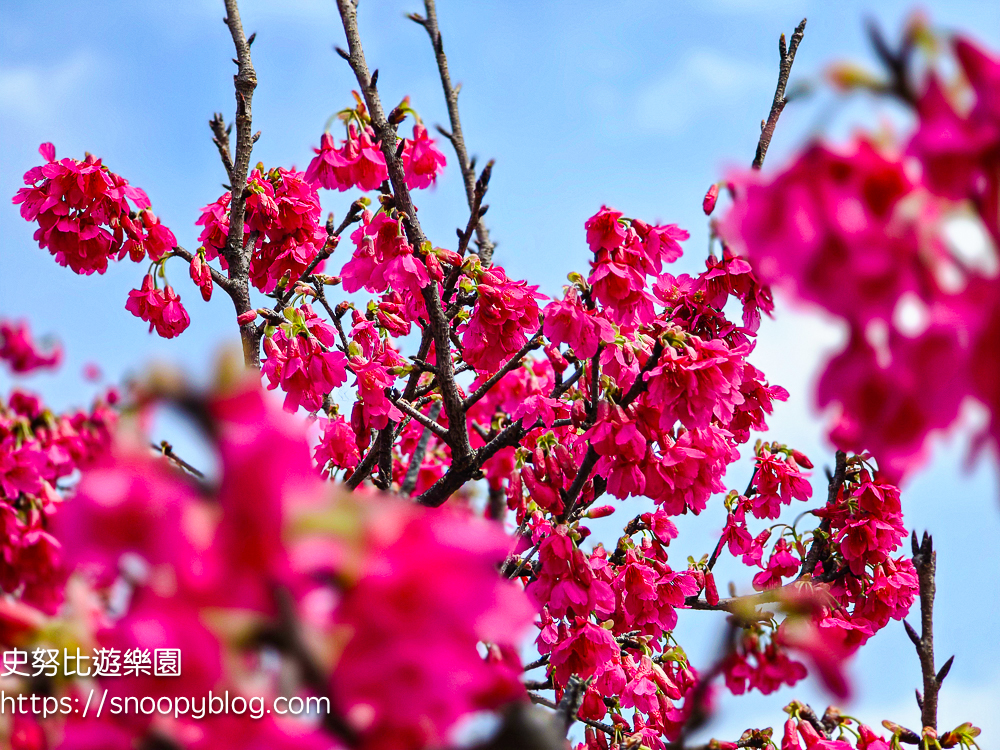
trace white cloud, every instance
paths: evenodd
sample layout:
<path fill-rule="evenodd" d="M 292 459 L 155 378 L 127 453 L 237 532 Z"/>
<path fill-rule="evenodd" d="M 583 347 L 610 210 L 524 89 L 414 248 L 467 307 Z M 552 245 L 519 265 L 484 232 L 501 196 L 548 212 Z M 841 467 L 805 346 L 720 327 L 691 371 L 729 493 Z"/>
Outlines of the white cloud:
<path fill-rule="evenodd" d="M 773 71 L 769 68 L 728 57 L 716 52 L 699 50 L 685 56 L 682 63 L 656 80 L 639 93 L 636 108 L 637 122 L 644 128 L 666 134 L 677 134 L 686 130 L 700 117 L 713 110 L 729 109 L 750 99 L 758 100 L 760 89 L 773 85 Z"/>

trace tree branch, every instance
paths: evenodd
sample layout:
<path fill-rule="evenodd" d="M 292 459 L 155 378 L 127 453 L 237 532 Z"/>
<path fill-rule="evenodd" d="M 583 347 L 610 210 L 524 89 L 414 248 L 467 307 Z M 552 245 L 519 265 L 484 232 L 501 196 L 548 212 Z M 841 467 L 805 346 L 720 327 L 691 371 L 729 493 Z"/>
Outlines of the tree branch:
<path fill-rule="evenodd" d="M 936 567 L 936 553 L 933 549 L 932 537 L 925 531 L 919 545 L 915 530 L 911 538 L 913 554 L 913 562 L 917 572 L 919 584 L 921 617 L 921 634 L 918 640 L 912 627 L 904 619 L 904 625 L 911 640 L 914 644 L 919 658 L 923 680 L 923 694 L 917 693 L 917 698 L 921 711 L 922 726 L 937 730 L 938 694 L 942 683 L 951 667 L 954 657 L 948 660 L 939 673 L 934 667 L 933 605 L 936 591 L 935 577 Z"/>
<path fill-rule="evenodd" d="M 449 116 L 451 131 L 447 136 L 455 149 L 465 186 L 468 204 L 473 215 L 479 214 L 476 202 L 476 183 L 474 167 L 468 156 L 460 119 L 458 105 L 459 88 L 452 85 L 447 59 L 445 54 L 437 17 L 435 0 L 424 0 L 426 18 L 413 13 L 410 18 L 424 27 L 428 34 L 435 53 Z M 494 246 L 481 216 L 477 216 L 476 233 L 480 259 L 485 267 L 491 264 Z"/>
<path fill-rule="evenodd" d="M 778 120 L 788 100 L 784 97 L 788 80 L 797 49 L 803 37 L 807 19 L 803 19 L 792 34 L 791 41 L 787 48 L 784 34 L 780 35 L 779 44 L 780 65 L 778 81 L 770 112 L 766 121 L 762 123 L 762 130 L 752 165 L 752 169 L 761 169 Z"/>
<path fill-rule="evenodd" d="M 245 189 L 253 143 L 251 105 L 257 79 L 251 60 L 249 44 L 243 30 L 237 0 L 225 0 L 227 15 L 225 19 L 236 48 L 238 71 L 234 78 L 236 102 L 236 145 L 233 166 L 229 173 L 232 195 L 230 207 L 230 223 L 225 253 L 232 283 L 228 291 L 236 308 L 237 316 L 251 311 L 249 288 L 249 264 L 252 247 L 244 249 Z M 240 327 L 245 361 L 248 367 L 260 368 L 260 334 L 251 320 Z"/>
<path fill-rule="evenodd" d="M 357 24 L 356 9 L 352 0 L 336 0 L 347 39 L 349 51 L 347 59 L 354 73 L 368 108 L 372 124 L 384 155 L 397 210 L 404 216 L 404 226 L 410 243 L 418 253 L 427 241 L 418 219 L 412 199 L 406 184 L 401 158 L 397 154 L 397 136 L 395 127 L 388 122 L 374 80 L 369 72 L 362 47 Z M 448 418 L 448 428 L 453 457 L 453 467 L 464 468 L 472 459 L 472 451 L 451 355 L 450 328 L 441 300 L 437 283 L 433 281 L 421 290 L 428 313 L 429 323 L 436 353 L 437 377 Z"/>

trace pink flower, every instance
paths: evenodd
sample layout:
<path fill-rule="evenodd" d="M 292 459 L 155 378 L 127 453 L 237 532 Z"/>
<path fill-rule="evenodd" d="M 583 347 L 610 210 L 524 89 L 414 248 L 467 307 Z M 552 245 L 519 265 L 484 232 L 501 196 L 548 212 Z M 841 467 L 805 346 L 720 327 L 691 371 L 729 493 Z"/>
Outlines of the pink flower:
<path fill-rule="evenodd" d="M 174 338 L 184 331 L 190 324 L 190 319 L 178 296 L 171 286 L 167 285 L 161 290 L 155 286 L 155 281 L 151 273 L 144 277 L 141 289 L 130 291 L 125 308 L 139 318 L 150 323 L 150 333 L 155 329 L 158 335 L 164 338 Z"/>
<path fill-rule="evenodd" d="M 572 674 L 584 679 L 601 676 L 611 661 L 618 656 L 620 649 L 611 632 L 581 617 L 576 617 L 572 622 L 566 636 L 552 649 L 550 661 L 554 669 L 555 680 L 564 685 Z"/>
<path fill-rule="evenodd" d="M 341 415 L 330 419 L 321 418 L 319 421 L 322 428 L 322 434 L 314 452 L 315 461 L 322 474 L 330 474 L 338 468 L 353 471 L 360 462 L 360 455 L 356 445 L 356 437 L 350 426 Z"/>
<path fill-rule="evenodd" d="M 199 287 L 204 301 L 209 301 L 211 297 L 213 289 L 213 283 L 210 266 L 201 253 L 197 253 L 193 258 L 189 266 L 189 271 L 192 281 Z"/>
<path fill-rule="evenodd" d="M 713 212 L 718 198 L 719 190 L 719 186 L 717 182 L 709 187 L 703 199 L 703 212 L 707 215 L 711 215 Z"/>
<path fill-rule="evenodd" d="M 817 399 L 820 406 L 838 405 L 840 415 L 831 432 L 831 441 L 840 448 L 855 451 L 870 450 L 877 456 L 882 470 L 897 480 L 921 464 L 927 452 L 926 440 L 932 431 L 946 428 L 956 418 L 960 404 L 968 388 L 968 370 L 960 342 L 964 334 L 959 330 L 944 326 L 932 326 L 913 339 L 891 330 L 886 344 L 880 353 L 858 331 L 854 331 L 845 350 L 829 362 L 818 384 Z"/>
<path fill-rule="evenodd" d="M 411 189 L 424 189 L 435 183 L 438 175 L 442 172 L 446 162 L 445 156 L 437 147 L 434 140 L 429 137 L 426 129 L 421 123 L 415 123 L 413 127 L 413 140 L 404 140 L 402 160 L 407 186 Z"/>
<path fill-rule="evenodd" d="M 275 289 L 279 280 L 288 275 L 292 282 L 298 280 L 308 266 L 323 249 L 329 237 L 320 222 L 321 212 L 319 197 L 314 184 L 306 180 L 303 173 L 278 167 L 268 173 L 267 186 L 273 188 L 274 208 L 261 223 L 266 238 L 256 249 L 251 260 L 250 272 L 252 284 L 267 294 Z M 314 270 L 322 271 L 322 261 Z M 248 214 L 248 228 L 251 221 Z"/>
<path fill-rule="evenodd" d="M 843 671 L 845 661 L 853 649 L 849 648 L 835 630 L 818 627 L 812 622 L 802 617 L 790 617 L 783 621 L 775 636 L 776 640 L 784 646 L 801 652 L 814 664 L 826 688 L 840 699 L 848 698 L 851 692 L 850 685 Z"/>
<path fill-rule="evenodd" d="M 345 191 L 356 186 L 366 191 L 375 190 L 388 176 L 384 156 L 373 141 L 374 132 L 366 126 L 359 136 L 357 127 L 353 122 L 348 128 L 348 136 L 339 149 L 335 148 L 332 136 L 327 132 L 322 135 L 320 148 L 314 150 L 317 155 L 310 163 L 305 174 L 306 181 L 318 184 L 327 189 Z"/>
<path fill-rule="evenodd" d="M 647 441 L 640 433 L 634 420 L 618 405 L 609 406 L 608 401 L 600 401 L 595 424 L 586 434 L 587 439 L 600 456 L 595 468 L 596 472 L 608 479 L 608 492 L 622 500 L 631 495 L 641 495 L 645 488 L 645 480 L 640 465 L 647 452 Z"/>
<path fill-rule="evenodd" d="M 6 362 L 12 372 L 22 374 L 45 368 L 56 368 L 61 364 L 63 355 L 62 346 L 56 341 L 48 352 L 41 351 L 35 344 L 27 320 L 14 321 L 0 320 L 0 359 Z"/>
<path fill-rule="evenodd" d="M 68 566 L 86 571 L 100 585 L 109 585 L 118 573 L 122 555 L 136 555 L 151 566 L 169 564 L 177 571 L 182 581 L 188 584 L 196 577 L 191 571 L 196 556 L 192 542 L 182 531 L 182 521 L 186 512 L 199 503 L 194 489 L 162 459 L 155 459 L 147 452 L 123 445 L 85 472 L 72 502 L 65 505 L 55 519 L 58 538 L 64 543 Z"/>
<path fill-rule="evenodd" d="M 391 286 L 396 293 L 420 296 L 421 289 L 430 283 L 425 265 L 414 257 L 412 248 L 407 241 L 400 218 L 390 218 L 383 210 L 373 215 L 365 210 L 362 225 L 350 235 L 356 249 L 352 259 L 345 264 L 342 271 L 343 285 L 346 292 L 352 293 L 363 288 L 370 292 L 384 293 Z"/>
<path fill-rule="evenodd" d="M 729 442 L 730 434 L 712 425 L 702 430 L 679 430 L 675 441 L 668 436 L 661 442 L 661 457 L 651 456 L 644 464 L 645 486 L 644 494 L 660 504 L 665 512 L 671 515 L 677 515 L 691 511 L 697 515 L 706 507 L 708 499 L 713 493 L 726 491 L 722 479 L 727 465 L 738 459 L 739 453 Z"/>
<path fill-rule="evenodd" d="M 690 238 L 689 232 L 674 224 L 651 226 L 639 220 L 632 220 L 632 227 L 641 240 L 645 257 L 651 265 L 647 266 L 647 270 L 653 275 L 658 275 L 662 268 L 662 263 L 672 263 L 679 259 L 683 253 L 680 243 Z"/>
<path fill-rule="evenodd" d="M 484 271 L 477 287 L 478 297 L 462 336 L 465 360 L 481 373 L 493 373 L 527 342 L 527 332 L 534 332 L 538 325 L 539 309 L 536 300 L 546 298 L 537 291 L 537 286 L 529 286 L 525 281 L 515 282 L 508 279 L 502 267 L 495 265 Z"/>
<path fill-rule="evenodd" d="M 680 347 L 666 346 L 657 366 L 645 374 L 644 378 L 648 381 L 648 400 L 661 408 L 660 425 L 661 429 L 670 429 L 677 420 L 689 429 L 704 429 L 715 418 L 724 426 L 732 420 L 737 407 L 746 401 L 740 389 L 745 360 L 750 348 L 743 346 L 730 348 L 720 339 L 706 341 L 696 336 L 688 336 L 686 346 Z"/>
<path fill-rule="evenodd" d="M 539 558 L 541 569 L 538 579 L 527 587 L 527 593 L 540 605 L 545 603 L 554 617 L 579 616 L 585 617 L 595 611 L 605 615 L 614 610 L 614 600 L 611 587 L 596 576 L 587 558 L 569 537 L 565 526 L 559 526 L 539 544 Z"/>
<path fill-rule="evenodd" d="M 262 365 L 262 372 L 267 377 L 269 391 L 279 387 L 285 392 L 284 409 L 294 413 L 301 405 L 311 412 L 320 410 L 327 395 L 346 381 L 347 356 L 336 349 L 337 335 L 334 329 L 317 316 L 309 304 L 302 304 L 290 323 L 282 324 L 270 339 L 265 339 L 264 349 L 267 356 Z"/>
<path fill-rule="evenodd" d="M 628 550 L 625 563 L 619 569 L 612 583 L 619 602 L 615 620 L 620 620 L 621 633 L 635 628 L 651 635 L 675 628 L 677 622 L 676 608 L 684 605 L 686 596 L 697 594 L 700 588 L 691 574 L 672 571 L 666 564 L 647 558 L 643 558 L 633 550 Z"/>
<path fill-rule="evenodd" d="M 779 517 L 782 505 L 790 504 L 793 499 L 807 501 L 812 495 L 812 489 L 807 480 L 808 474 L 803 474 L 793 460 L 771 452 L 764 447 L 757 457 L 757 466 L 756 483 L 757 493 L 750 498 L 750 510 L 756 518 L 775 519 Z"/>
<path fill-rule="evenodd" d="M 644 271 L 631 265 L 619 256 L 613 256 L 603 249 L 591 263 L 592 271 L 587 280 L 592 287 L 594 296 L 604 307 L 604 312 L 611 321 L 624 328 L 633 329 L 638 326 L 649 324 L 654 319 L 653 297 L 646 289 L 646 280 Z"/>
<path fill-rule="evenodd" d="M 839 544 L 840 550 L 855 575 L 862 575 L 866 565 L 884 562 L 899 545 L 906 533 L 901 524 L 901 517 L 894 522 L 884 521 L 872 515 L 866 514 L 861 517 L 850 519 L 835 537 L 835 541 Z"/>
<path fill-rule="evenodd" d="M 67 157 L 56 162 L 53 144 L 43 144 L 39 150 L 47 164 L 29 170 L 24 176 L 25 186 L 13 198 L 13 204 L 21 204 L 20 213 L 25 220 L 39 223 L 34 238 L 43 249 L 47 248 L 60 265 L 67 266 L 79 274 L 105 273 L 109 260 L 129 254 L 139 261 L 147 251 L 155 261 L 175 245 L 174 235 L 150 212 L 149 198 L 141 189 L 130 186 L 126 180 L 103 166 L 100 160 L 89 154 L 83 163 Z M 133 206 L 141 212 L 138 221 L 132 218 Z"/>
<path fill-rule="evenodd" d="M 861 326 L 873 319 L 891 320 L 896 302 L 905 291 L 924 297 L 926 289 L 936 288 L 928 263 L 942 255 L 940 248 L 924 240 L 921 223 L 933 218 L 933 212 L 921 211 L 915 215 L 902 209 L 903 199 L 912 194 L 915 185 L 907 175 L 901 159 L 883 155 L 869 142 L 862 139 L 839 153 L 819 144 L 808 149 L 786 170 L 767 178 L 756 172 L 737 178 L 737 198 L 718 230 L 737 254 L 748 259 L 761 283 L 788 287 L 800 298 L 817 303 L 829 311 Z"/>
<path fill-rule="evenodd" d="M 399 422 L 403 415 L 387 396 L 386 391 L 394 382 L 393 376 L 389 374 L 387 368 L 376 359 L 366 361 L 361 358 L 351 358 L 350 369 L 355 374 L 359 400 L 354 407 L 360 409 L 364 417 L 364 430 L 384 428 L 390 419 Z M 355 426 L 355 432 L 360 433 L 359 429 Z"/>
<path fill-rule="evenodd" d="M 335 615 L 336 623 L 351 635 L 332 675 L 332 691 L 341 711 L 362 735 L 364 747 L 371 750 L 412 749 L 443 745 L 450 729 L 466 713 L 493 708 L 524 695 L 519 664 L 499 659 L 484 659 L 476 652 L 479 641 L 514 646 L 535 615 L 519 587 L 499 577 L 496 567 L 508 552 L 508 538 L 497 528 L 487 522 L 444 511 L 430 513 L 402 503 L 382 501 L 371 524 L 357 581 L 348 588 Z M 427 560 L 441 567 L 434 575 L 427 575 Z"/>
<path fill-rule="evenodd" d="M 597 353 L 600 343 L 608 344 L 615 341 L 615 331 L 612 325 L 597 313 L 586 311 L 579 302 L 576 292 L 572 290 L 566 294 L 565 300 L 553 300 L 544 308 L 544 335 L 555 344 L 568 344 L 579 359 L 589 359 Z"/>
<path fill-rule="evenodd" d="M 587 220 L 584 225 L 587 232 L 587 240 L 591 250 L 596 254 L 601 250 L 613 250 L 619 247 L 625 240 L 625 228 L 620 221 L 623 214 L 603 206 L 599 212 Z"/>
<path fill-rule="evenodd" d="M 777 542 L 768 561 L 767 568 L 754 576 L 753 581 L 754 588 L 759 591 L 782 586 L 782 578 L 793 576 L 797 573 L 801 565 L 801 561 L 792 555 L 787 542 L 783 536 Z"/>
<path fill-rule="evenodd" d="M 948 99 L 945 88 L 933 72 L 929 75 L 926 89 L 916 104 L 919 126 L 908 147 L 909 152 L 917 156 L 923 164 L 925 180 L 930 188 L 938 194 L 953 200 L 970 199 L 995 241 L 1000 241 L 1000 96 L 1000 59 L 991 55 L 966 38 L 957 35 L 953 41 L 955 55 L 975 95 L 975 101 L 967 114 L 960 114 Z"/>
<path fill-rule="evenodd" d="M 205 227 L 197 239 L 205 247 L 207 261 L 219 258 L 223 269 L 229 267 L 223 253 L 226 248 L 229 229 L 229 206 L 231 199 L 231 193 L 226 192 L 218 200 L 205 206 L 201 210 L 201 215 L 195 224 Z"/>

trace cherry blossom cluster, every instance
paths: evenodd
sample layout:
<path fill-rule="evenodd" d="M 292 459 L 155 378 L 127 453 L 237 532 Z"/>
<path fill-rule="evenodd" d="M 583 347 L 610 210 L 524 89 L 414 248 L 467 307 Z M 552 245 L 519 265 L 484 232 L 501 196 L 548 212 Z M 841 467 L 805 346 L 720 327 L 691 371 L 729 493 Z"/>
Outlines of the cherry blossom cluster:
<path fill-rule="evenodd" d="M 956 254 L 946 232 L 955 216 L 978 216 L 987 251 L 995 261 L 1000 240 L 1000 57 L 957 35 L 948 43 L 961 77 L 946 83 L 932 64 L 920 85 L 910 81 L 910 71 L 897 83 L 917 115 L 914 132 L 889 146 L 863 133 L 844 146 L 812 144 L 776 174 L 735 174 L 729 179 L 735 202 L 716 227 L 729 252 L 749 261 L 764 284 L 780 287 L 846 321 L 851 333 L 846 347 L 829 362 L 817 388 L 818 404 L 837 408 L 829 437 L 841 449 L 876 453 L 883 468 L 899 480 L 925 460 L 929 436 L 954 424 L 964 398 L 974 396 L 994 414 L 987 435 L 997 442 L 1000 410 L 997 351 L 1000 289 L 996 275 Z"/>
<path fill-rule="evenodd" d="M 261 651 L 276 651 L 302 676 L 293 694 L 331 695 L 337 708 L 333 723 L 224 715 L 207 719 L 79 715 L 43 722 L 20 716 L 20 731 L 42 743 L 23 747 L 129 749 L 155 740 L 189 748 L 266 746 L 272 748 L 333 748 L 348 744 L 368 748 L 419 748 L 441 744 L 460 717 L 524 698 L 521 664 L 515 646 L 537 613 L 521 587 L 496 574 L 508 551 L 509 539 L 497 526 L 459 510 L 430 513 L 411 504 L 366 493 L 351 495 L 317 477 L 309 456 L 306 425 L 272 405 L 253 375 L 211 394 L 185 393 L 182 403 L 198 412 L 220 458 L 219 481 L 208 484 L 149 450 L 141 429 L 164 399 L 152 390 L 134 392 L 129 421 L 109 445 L 107 431 L 73 496 L 50 522 L 52 532 L 22 530 L 35 546 L 24 549 L 38 572 L 42 557 L 60 549 L 59 569 L 73 574 L 58 596 L 66 601 L 55 617 L 40 612 L 35 580 L 27 580 L 25 594 L 4 608 L 2 644 L 34 649 L 72 641 L 86 650 L 179 648 L 184 656 L 181 676 L 170 678 L 138 673 L 93 678 L 119 696 L 192 696 L 228 690 L 231 696 L 289 696 L 287 675 L 265 668 Z M 30 487 L 24 470 L 0 483 L 6 501 L 12 491 L 43 512 L 54 460 L 69 461 L 63 445 L 37 425 L 35 438 L 14 456 L 32 454 L 40 475 Z M 5 433 L 49 418 L 12 411 Z M 49 686 L 61 695 L 78 696 L 90 686 L 76 679 Z M 31 414 L 31 397 L 15 393 L 11 407 Z M 489 643 L 486 659 L 476 650 L 479 643 Z M 428 559 L 440 570 L 428 575 Z M 342 647 L 316 649 L 323 642 Z"/>
<path fill-rule="evenodd" d="M 105 273 L 109 260 L 122 259 L 127 255 L 137 263 L 147 256 L 154 261 L 159 260 L 176 245 L 175 237 L 150 210 L 151 205 L 147 194 L 104 166 L 100 159 L 88 154 L 83 162 L 70 158 L 55 160 L 55 146 L 45 142 L 38 150 L 47 163 L 29 170 L 24 176 L 25 186 L 13 198 L 25 220 L 39 223 L 34 236 L 40 247 L 49 250 L 59 265 L 66 266 L 78 274 Z"/>
<path fill-rule="evenodd" d="M 63 354 L 61 345 L 57 342 L 45 352 L 36 345 L 27 321 L 0 319 L 0 358 L 15 374 L 26 374 L 41 369 L 57 368 L 61 363 Z"/>
<path fill-rule="evenodd" d="M 18 592 L 18 601 L 49 614 L 55 613 L 62 601 L 65 576 L 59 542 L 51 533 L 51 526 L 61 509 L 65 495 L 76 473 L 93 465 L 108 449 L 116 419 L 117 393 L 112 389 L 96 400 L 89 411 L 75 410 L 58 413 L 47 407 L 39 396 L 21 388 L 14 388 L 0 403 L 0 557 L 0 587 L 5 592 Z M 20 365 L 48 366 L 51 362 L 37 355 L 25 356 L 30 347 L 30 334 L 25 323 L 12 324 L 1 322 L 0 329 L 7 338 L 6 349 L 13 349 L 16 355 L 9 362 L 14 373 L 23 373 L 27 368 Z"/>
<path fill-rule="evenodd" d="M 477 176 L 449 112 L 470 215 L 447 248 L 425 236 L 413 192 L 435 185 L 446 160 L 407 98 L 386 115 L 358 44 L 350 3 L 340 5 L 356 79 L 355 106 L 337 113 L 346 138 L 325 132 L 306 171 L 252 164 L 245 120 L 232 156 L 221 115 L 212 125 L 231 189 L 201 209 L 197 250 L 188 253 L 149 211 L 148 198 L 95 160 L 56 162 L 50 145 L 15 199 L 42 247 L 79 273 L 103 272 L 113 257 L 153 262 L 125 307 L 166 339 L 183 333 L 191 319 L 166 279 L 165 262 L 179 256 L 205 302 L 219 286 L 234 301 L 247 371 L 223 367 L 217 388 L 206 395 L 161 377 L 135 389 L 112 440 L 110 406 L 58 418 L 18 390 L 0 410 L 0 494 L 5 528 L 0 641 L 21 647 L 70 642 L 89 648 L 181 648 L 185 662 L 182 680 L 135 676 L 114 684 L 130 695 L 283 694 L 330 696 L 336 710 L 317 721 L 98 717 L 18 722 L 27 747 L 102 748 L 424 748 L 449 746 L 462 722 L 480 711 L 503 711 L 507 721 L 528 701 L 553 708 L 565 725 L 584 724 L 582 750 L 681 748 L 711 709 L 715 687 L 768 694 L 813 674 L 839 699 L 849 694 L 844 661 L 894 619 L 901 620 L 925 588 L 918 549 L 907 558 L 899 483 L 921 458 L 929 432 L 951 425 L 966 394 L 998 410 L 997 280 L 960 262 L 945 241 L 943 225 L 958 207 L 973 207 L 987 234 L 997 239 L 999 61 L 961 38 L 953 46 L 972 104 L 962 108 L 932 71 L 912 101 L 920 118 L 913 138 L 893 149 L 862 135 L 846 148 L 812 144 L 777 174 L 733 174 L 728 181 L 732 201 L 699 273 L 670 273 L 689 234 L 675 224 L 650 223 L 605 206 L 581 222 L 580 271 L 553 297 L 496 263 L 483 219 L 492 162 Z M 822 504 L 783 521 L 813 499 L 810 458 L 786 444 L 759 439 L 776 404 L 790 395 L 751 363 L 763 317 L 774 311 L 771 287 L 783 288 L 847 321 L 851 338 L 820 380 L 820 402 L 840 409 L 830 437 L 840 450 Z M 781 748 L 888 748 L 910 731 L 891 727 L 889 740 L 835 710 L 822 718 L 793 702 Z M 147 428 L 164 405 L 189 413 L 210 444 L 219 470 L 209 477 L 165 449 L 150 452 Z M 730 637 L 716 664 L 694 665 L 674 634 L 681 610 L 692 618 L 727 613 Z M 671 556 L 679 516 L 700 514 L 712 505 L 728 513 L 717 546 L 700 558 Z M 50 364 L 23 328 L 5 326 L 0 356 L 19 372 Z M 357 191 L 342 223 L 320 217 L 322 190 Z M 248 43 L 228 18 L 238 49 L 237 97 L 248 120 Z M 745 576 L 722 598 L 716 562 L 726 553 L 746 566 Z M 596 540 L 592 522 L 621 512 L 627 520 L 617 541 Z M 743 454 L 753 467 L 745 491 L 729 490 L 727 471 Z M 714 748 L 776 745 L 766 728 Z M 90 685 L 77 681 L 18 688 L 77 696 Z M 943 747 L 974 744 L 975 728 L 964 725 L 941 737 Z M 56 483 L 80 469 L 83 477 L 70 497 Z M 914 305 L 926 323 L 916 332 L 902 320 Z M 716 184 L 702 201 L 709 216 L 720 197 Z M 534 636 L 532 660 L 520 661 L 526 632 Z M 412 139 L 397 135 L 406 117 L 413 117 Z"/>

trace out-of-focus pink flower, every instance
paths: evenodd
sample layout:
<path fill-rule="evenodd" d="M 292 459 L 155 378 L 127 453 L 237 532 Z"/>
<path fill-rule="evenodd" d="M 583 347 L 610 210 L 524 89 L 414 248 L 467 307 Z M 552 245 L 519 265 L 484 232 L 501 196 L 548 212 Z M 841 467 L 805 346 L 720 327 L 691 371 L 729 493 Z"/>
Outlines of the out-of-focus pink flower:
<path fill-rule="evenodd" d="M 495 567 L 508 553 L 508 539 L 496 526 L 445 511 L 430 513 L 397 503 L 386 503 L 369 527 L 368 549 L 355 584 L 348 589 L 335 617 L 351 636 L 332 676 L 332 691 L 344 715 L 362 735 L 363 747 L 378 750 L 419 748 L 443 743 L 449 730 L 460 717 L 475 710 L 491 709 L 524 696 L 519 667 L 480 657 L 475 646 L 480 642 L 515 645 L 535 615 L 519 588 L 499 577 Z M 438 566 L 435 575 L 427 575 L 427 560 Z"/>
<path fill-rule="evenodd" d="M 62 363 L 63 353 L 62 347 L 57 341 L 47 353 L 39 349 L 34 341 L 27 320 L 14 321 L 0 320 L 0 360 L 4 360 L 14 373 L 25 374 L 38 369 L 58 367 Z"/>

